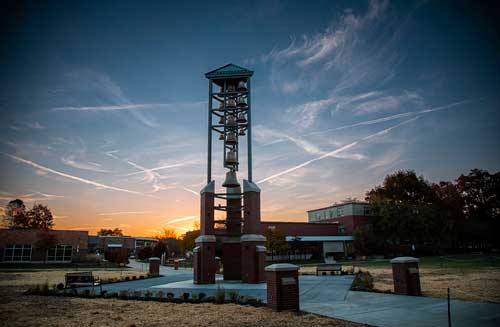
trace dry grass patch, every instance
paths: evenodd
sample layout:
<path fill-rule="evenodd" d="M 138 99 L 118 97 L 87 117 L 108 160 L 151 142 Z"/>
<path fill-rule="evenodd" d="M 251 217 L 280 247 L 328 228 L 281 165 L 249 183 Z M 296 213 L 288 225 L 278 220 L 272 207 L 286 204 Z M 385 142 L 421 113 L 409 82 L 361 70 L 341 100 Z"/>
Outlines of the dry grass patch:
<path fill-rule="evenodd" d="M 78 272 L 75 270 L 44 270 L 40 271 L 14 272 L 0 272 L 0 287 L 7 286 L 23 286 L 28 285 L 30 286 L 43 284 L 46 282 L 50 285 L 60 283 L 64 283 L 65 279 L 65 274 L 69 272 Z M 105 282 L 110 279 L 118 279 L 128 277 L 132 278 L 134 276 L 138 278 L 146 275 L 146 273 L 133 270 L 114 271 L 110 270 L 94 270 L 93 274 L 101 278 Z M 77 271 L 91 271 L 93 269 L 84 270 L 86 269 L 81 269 Z"/>
<path fill-rule="evenodd" d="M 145 326 L 151 327 L 158 326 L 245 326 L 249 327 L 298 326 L 335 326 L 348 327 L 367 326 L 360 324 L 323 317 L 311 314 L 275 313 L 266 308 L 258 308 L 233 304 L 216 305 L 212 304 L 179 304 L 138 301 L 127 301 L 115 299 L 89 299 L 65 297 L 41 296 L 26 296 L 12 288 L 0 288 L 0 326 L 18 327 L 45 326 L 63 327 L 86 326 L 138 327 Z"/>
<path fill-rule="evenodd" d="M 447 297 L 447 288 L 451 288 L 451 298 L 458 299 L 476 301 L 500 303 L 500 269 L 496 268 L 474 268 L 468 269 L 446 268 L 420 268 L 420 278 L 422 291 L 423 295 L 434 297 Z M 371 273 L 374 278 L 374 288 L 380 290 L 393 290 L 392 269 L 371 267 L 366 269 Z"/>
<path fill-rule="evenodd" d="M 420 267 L 420 279 L 423 296 L 438 297 L 442 298 L 447 297 L 447 287 L 451 288 L 451 298 L 457 299 L 486 302 L 500 303 L 500 269 L 496 267 L 464 268 L 436 268 Z M 359 269 L 370 272 L 374 279 L 374 289 L 382 291 L 394 291 L 393 284 L 392 269 L 388 268 L 365 265 L 361 267 L 356 267 L 356 272 Z M 300 267 L 300 273 L 316 274 L 316 270 L 315 266 Z M 347 265 L 343 268 L 352 267 Z"/>

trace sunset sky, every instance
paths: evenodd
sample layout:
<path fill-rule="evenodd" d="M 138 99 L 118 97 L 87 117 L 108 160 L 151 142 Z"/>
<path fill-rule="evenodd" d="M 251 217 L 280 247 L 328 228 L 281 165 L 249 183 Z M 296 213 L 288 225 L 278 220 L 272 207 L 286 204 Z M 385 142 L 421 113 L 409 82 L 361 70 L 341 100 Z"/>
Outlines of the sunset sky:
<path fill-rule="evenodd" d="M 489 8 L 482 8 L 479 1 L 354 1 L 224 1 L 220 2 L 142 1 L 14 1 L 1 4 L 0 86 L 0 205 L 19 197 L 30 206 L 35 202 L 48 205 L 55 216 L 56 228 L 88 230 L 92 233 L 101 228 L 122 228 L 127 235 L 152 235 L 165 226 L 183 233 L 199 220 L 199 191 L 206 181 L 206 132 L 208 83 L 203 74 L 229 62 L 253 70 L 252 87 L 254 179 L 262 190 L 262 220 L 306 221 L 306 211 L 351 197 L 363 199 L 365 192 L 383 181 L 385 175 L 399 169 L 413 169 L 431 181 L 451 180 L 475 167 L 495 172 L 500 169 L 500 33 Z M 214 138 L 214 177 L 219 188 L 223 180 L 222 145 Z M 239 178 L 246 178 L 245 152 Z"/>

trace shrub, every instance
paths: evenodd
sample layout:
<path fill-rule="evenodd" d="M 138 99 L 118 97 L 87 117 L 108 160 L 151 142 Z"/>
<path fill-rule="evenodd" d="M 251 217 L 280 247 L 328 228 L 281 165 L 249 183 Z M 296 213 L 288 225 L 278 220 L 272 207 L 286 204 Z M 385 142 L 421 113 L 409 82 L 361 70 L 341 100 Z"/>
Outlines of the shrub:
<path fill-rule="evenodd" d="M 165 294 L 161 291 L 158 291 L 156 294 L 158 300 L 162 302 L 165 300 L 164 295 Z"/>
<path fill-rule="evenodd" d="M 225 291 L 223 287 L 218 286 L 216 291 L 215 298 L 215 303 L 220 304 L 224 303 L 225 301 Z"/>
<path fill-rule="evenodd" d="M 126 290 L 121 290 L 118 295 L 119 298 L 122 299 L 128 299 L 128 291 Z"/>
<path fill-rule="evenodd" d="M 229 300 L 234 303 L 236 303 L 238 298 L 238 292 L 237 292 L 233 290 L 229 292 L 228 297 L 229 295 Z"/>
<path fill-rule="evenodd" d="M 167 292 L 167 300 L 171 302 L 171 300 L 172 302 L 174 298 L 174 294 L 169 292 L 168 294 Z"/>
<path fill-rule="evenodd" d="M 206 296 L 206 294 L 204 293 L 199 293 L 198 295 L 198 299 L 201 300 L 203 300 Z"/>
<path fill-rule="evenodd" d="M 140 291 L 134 291 L 133 294 L 133 298 L 136 299 L 140 299 L 142 295 L 142 292 Z"/>
<path fill-rule="evenodd" d="M 49 287 L 47 279 L 45 283 L 41 285 L 40 289 L 40 293 L 43 295 L 48 295 L 49 291 Z"/>
<path fill-rule="evenodd" d="M 144 297 L 145 300 L 151 300 L 152 296 L 152 292 L 148 290 L 148 291 L 145 292 Z"/>
<path fill-rule="evenodd" d="M 187 301 L 189 299 L 190 295 L 190 294 L 186 292 L 187 293 L 183 293 L 181 298 L 182 298 L 183 301 Z"/>
<path fill-rule="evenodd" d="M 83 297 L 90 297 L 91 293 L 89 289 L 85 289 L 82 294 Z"/>
<path fill-rule="evenodd" d="M 365 272 L 360 270 L 360 271 L 356 273 L 350 289 L 354 291 L 368 291 L 373 290 L 373 279 L 372 275 L 368 272 Z"/>

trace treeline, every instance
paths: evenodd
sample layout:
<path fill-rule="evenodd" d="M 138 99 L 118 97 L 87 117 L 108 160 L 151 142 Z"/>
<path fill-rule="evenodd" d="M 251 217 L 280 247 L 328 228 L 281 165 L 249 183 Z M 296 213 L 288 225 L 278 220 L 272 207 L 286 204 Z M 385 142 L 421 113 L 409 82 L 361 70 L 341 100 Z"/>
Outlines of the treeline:
<path fill-rule="evenodd" d="M 438 183 L 430 183 L 413 171 L 398 171 L 387 176 L 382 184 L 367 192 L 366 199 L 371 205 L 376 216 L 372 224 L 360 227 L 354 233 L 354 246 L 357 253 L 361 255 L 380 253 L 395 254 L 418 252 L 434 253 L 458 250 L 485 251 L 500 247 L 498 234 L 500 230 L 500 172 L 492 174 L 484 170 L 474 169 L 467 175 L 461 175 L 454 182 L 442 181 Z"/>

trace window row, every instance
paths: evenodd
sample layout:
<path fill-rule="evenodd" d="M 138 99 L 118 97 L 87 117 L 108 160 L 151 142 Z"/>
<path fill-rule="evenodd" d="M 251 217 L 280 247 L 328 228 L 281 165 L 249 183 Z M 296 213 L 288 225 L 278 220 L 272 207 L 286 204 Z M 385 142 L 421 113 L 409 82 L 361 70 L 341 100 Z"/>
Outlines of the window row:
<path fill-rule="evenodd" d="M 32 244 L 9 244 L 4 248 L 4 253 L 3 260 L 6 262 L 28 262 L 32 260 Z M 52 262 L 71 262 L 73 249 L 71 245 L 57 245 L 59 246 L 52 247 L 47 250 L 47 261 Z"/>

